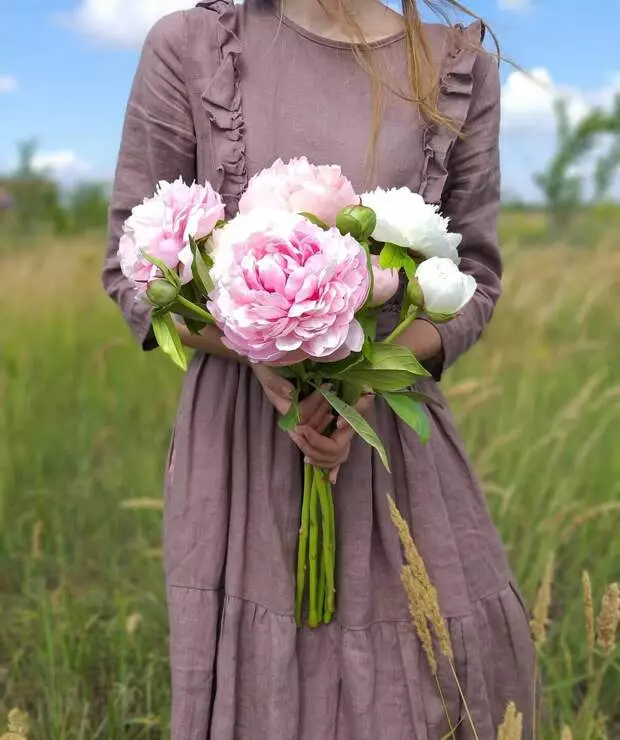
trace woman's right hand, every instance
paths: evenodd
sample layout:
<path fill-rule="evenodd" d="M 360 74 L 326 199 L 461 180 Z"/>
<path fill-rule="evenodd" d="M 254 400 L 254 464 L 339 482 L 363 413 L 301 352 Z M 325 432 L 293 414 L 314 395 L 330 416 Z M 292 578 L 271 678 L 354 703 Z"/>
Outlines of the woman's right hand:
<path fill-rule="evenodd" d="M 267 365 L 256 364 L 252 366 L 253 373 L 261 385 L 267 397 L 279 414 L 285 415 L 290 407 L 292 395 L 295 389 L 293 384 Z M 316 391 L 299 403 L 300 423 L 310 427 L 319 433 L 323 433 L 334 419 L 334 415 L 328 403 L 319 392 Z"/>

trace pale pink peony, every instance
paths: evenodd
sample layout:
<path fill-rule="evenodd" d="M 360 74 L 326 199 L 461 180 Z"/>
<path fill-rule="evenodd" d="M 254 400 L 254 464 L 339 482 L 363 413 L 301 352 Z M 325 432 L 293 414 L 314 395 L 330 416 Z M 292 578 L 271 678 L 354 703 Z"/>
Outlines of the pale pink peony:
<path fill-rule="evenodd" d="M 194 183 L 189 187 L 180 178 L 172 183 L 160 181 L 154 196 L 135 207 L 124 225 L 118 252 L 122 272 L 142 291 L 146 290 L 150 281 L 159 277 L 161 271 L 145 259 L 144 252 L 157 258 L 179 274 L 183 285 L 192 279 L 191 267 L 193 258 L 189 243 L 190 235 L 197 239 L 210 235 L 218 221 L 224 217 L 224 206 L 221 198 L 207 182 L 204 186 Z"/>
<path fill-rule="evenodd" d="M 339 350 L 360 351 L 364 340 L 363 329 L 354 314 L 365 302 L 370 287 L 366 253 L 351 236 L 342 236 L 337 229 L 323 230 L 298 215 L 271 209 L 258 209 L 246 214 L 242 214 L 214 233 L 212 256 L 215 264 L 210 274 L 215 284 L 208 307 L 223 332 L 225 345 L 255 362 L 298 362 L 305 358 L 325 358 Z"/>
<path fill-rule="evenodd" d="M 372 296 L 369 305 L 372 307 L 377 307 L 382 305 L 395 295 L 399 287 L 399 271 L 395 269 L 384 269 L 379 266 L 379 258 L 376 254 L 371 256 L 373 276 Z"/>
<path fill-rule="evenodd" d="M 358 204 L 360 200 L 348 179 L 343 175 L 339 166 L 333 165 L 317 166 L 309 163 L 306 156 L 284 163 L 280 158 L 269 168 L 260 172 L 252 178 L 245 193 L 240 200 L 239 209 L 241 213 L 247 213 L 256 208 L 269 207 L 296 213 L 306 212 L 316 216 L 330 226 L 335 226 L 337 214 L 346 206 Z"/>

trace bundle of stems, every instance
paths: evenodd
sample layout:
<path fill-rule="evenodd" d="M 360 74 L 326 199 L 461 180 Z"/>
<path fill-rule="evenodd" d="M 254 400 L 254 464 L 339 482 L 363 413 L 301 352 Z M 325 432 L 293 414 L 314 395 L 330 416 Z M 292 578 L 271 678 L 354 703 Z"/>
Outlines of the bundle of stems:
<path fill-rule="evenodd" d="M 330 624 L 335 612 L 335 521 L 332 488 L 326 471 L 318 467 L 305 463 L 304 468 L 304 482 L 298 552 L 295 613 L 297 623 L 300 627 L 304 621 L 304 605 L 307 600 L 307 625 L 313 629 L 321 623 Z"/>

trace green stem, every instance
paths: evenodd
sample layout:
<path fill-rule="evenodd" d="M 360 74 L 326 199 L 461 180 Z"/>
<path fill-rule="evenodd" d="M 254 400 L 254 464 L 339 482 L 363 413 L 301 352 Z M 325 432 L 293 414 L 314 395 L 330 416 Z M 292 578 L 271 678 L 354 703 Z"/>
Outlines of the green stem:
<path fill-rule="evenodd" d="M 318 558 L 318 492 L 316 482 L 316 475 L 314 475 L 310 496 L 310 513 L 309 536 L 309 610 L 308 623 L 311 628 L 317 627 L 319 623 L 318 608 L 318 576 L 317 572 Z"/>
<path fill-rule="evenodd" d="M 305 589 L 306 575 L 306 558 L 308 547 L 308 541 L 310 517 L 310 503 L 312 480 L 312 465 L 304 464 L 304 485 L 298 547 L 295 614 L 297 625 L 301 628 L 303 619 L 303 602 Z"/>
<path fill-rule="evenodd" d="M 174 306 L 177 305 L 183 308 L 187 312 L 191 314 L 190 318 L 195 318 L 209 324 L 216 324 L 215 319 L 205 310 L 201 307 L 190 301 L 181 295 L 178 295 L 171 309 L 174 311 Z M 179 312 L 186 316 L 186 313 L 179 311 Z"/>
<path fill-rule="evenodd" d="M 392 343 L 415 321 L 419 316 L 419 312 L 413 309 L 401 323 L 397 325 L 395 329 L 384 339 L 384 343 Z"/>
<path fill-rule="evenodd" d="M 318 549 L 320 554 L 319 556 L 318 589 L 318 596 L 317 611 L 319 623 L 320 623 L 324 611 L 326 595 L 326 566 L 325 559 L 322 555 L 328 533 L 325 530 L 325 522 L 323 521 L 320 528 Z M 320 490 L 319 492 L 319 503 L 320 501 Z"/>
<path fill-rule="evenodd" d="M 323 529 L 322 558 L 324 565 L 326 594 L 323 612 L 323 621 L 327 624 L 332 620 L 334 609 L 334 594 L 335 590 L 334 579 L 334 529 L 332 523 L 332 515 L 331 490 L 324 471 L 316 469 L 315 473 L 318 489 L 319 500 L 321 511 Z"/>

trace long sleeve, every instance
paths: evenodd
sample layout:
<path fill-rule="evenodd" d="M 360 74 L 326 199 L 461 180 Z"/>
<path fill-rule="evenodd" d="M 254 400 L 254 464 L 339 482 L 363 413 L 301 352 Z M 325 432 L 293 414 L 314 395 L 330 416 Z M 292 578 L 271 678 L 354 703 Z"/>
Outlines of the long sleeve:
<path fill-rule="evenodd" d="M 450 230 L 462 234 L 460 270 L 474 276 L 478 283 L 477 292 L 460 316 L 449 323 L 436 325 L 442 339 L 442 356 L 430 363 L 433 373 L 437 378 L 477 341 L 492 316 L 501 292 L 502 263 L 498 245 L 497 224 L 500 202 L 499 132 L 500 124 L 500 85 L 497 64 L 492 57 L 480 53 L 474 67 L 474 86 L 471 103 L 461 138 L 457 139 L 447 164 L 449 173 L 442 205 L 443 214 L 450 217 Z"/>
<path fill-rule="evenodd" d="M 119 306 L 127 323 L 144 348 L 148 350 L 157 346 L 151 328 L 149 307 L 142 300 L 136 300 L 136 291 L 121 271 L 117 251 L 123 225 L 133 207 L 154 193 L 157 183 L 161 180 L 174 180 L 181 176 L 188 184 L 196 178 L 196 139 L 183 68 L 183 56 L 186 40 L 186 13 L 178 12 L 165 17 L 152 28 L 145 42 L 127 106 L 120 150 L 110 203 L 107 250 L 102 279 L 106 292 Z"/>

